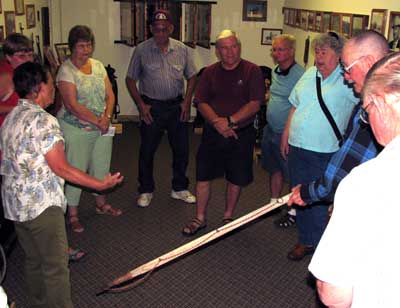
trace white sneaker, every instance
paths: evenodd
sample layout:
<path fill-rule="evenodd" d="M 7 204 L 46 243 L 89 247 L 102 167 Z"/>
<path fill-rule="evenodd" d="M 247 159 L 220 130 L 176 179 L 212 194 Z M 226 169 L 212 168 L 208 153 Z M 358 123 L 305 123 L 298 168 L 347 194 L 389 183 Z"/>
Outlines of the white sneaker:
<path fill-rule="evenodd" d="M 137 201 L 137 205 L 140 207 L 146 207 L 150 204 L 153 197 L 153 193 L 144 193 L 140 194 L 138 199 Z"/>
<path fill-rule="evenodd" d="M 171 193 L 171 197 L 175 199 L 181 200 L 187 203 L 196 203 L 196 198 L 191 192 L 187 190 L 177 191 L 172 190 Z"/>

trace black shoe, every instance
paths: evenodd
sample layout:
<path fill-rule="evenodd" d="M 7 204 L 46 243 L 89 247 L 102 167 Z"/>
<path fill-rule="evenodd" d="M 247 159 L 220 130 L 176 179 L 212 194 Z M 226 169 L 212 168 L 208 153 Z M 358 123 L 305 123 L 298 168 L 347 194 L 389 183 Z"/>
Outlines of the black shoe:
<path fill-rule="evenodd" d="M 295 225 L 296 223 L 296 216 L 295 216 L 288 213 L 273 222 L 277 227 L 285 229 Z"/>

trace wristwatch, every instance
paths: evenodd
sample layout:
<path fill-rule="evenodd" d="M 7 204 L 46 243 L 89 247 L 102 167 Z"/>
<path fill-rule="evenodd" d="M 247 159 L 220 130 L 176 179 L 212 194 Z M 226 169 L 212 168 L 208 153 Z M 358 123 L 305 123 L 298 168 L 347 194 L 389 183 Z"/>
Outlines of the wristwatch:
<path fill-rule="evenodd" d="M 231 120 L 230 116 L 227 116 L 226 118 L 228 122 L 228 127 L 231 128 L 235 126 L 237 124 L 235 123 Z"/>

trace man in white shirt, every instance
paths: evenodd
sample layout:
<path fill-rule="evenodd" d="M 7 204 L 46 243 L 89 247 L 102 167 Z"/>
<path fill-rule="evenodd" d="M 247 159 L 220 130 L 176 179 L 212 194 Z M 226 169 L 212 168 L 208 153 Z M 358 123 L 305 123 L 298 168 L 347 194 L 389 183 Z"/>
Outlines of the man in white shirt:
<path fill-rule="evenodd" d="M 318 292 L 325 305 L 336 308 L 398 307 L 398 283 L 400 275 L 400 266 L 398 260 L 397 245 L 399 234 L 396 212 L 399 204 L 393 199 L 393 192 L 398 191 L 398 179 L 400 172 L 400 53 L 394 53 L 385 57 L 373 65 L 366 78 L 363 91 L 363 107 L 362 120 L 370 123 L 377 141 L 386 148 L 375 158 L 355 168 L 351 172 L 340 184 L 336 193 L 334 212 L 315 253 L 309 268 L 317 279 Z"/>

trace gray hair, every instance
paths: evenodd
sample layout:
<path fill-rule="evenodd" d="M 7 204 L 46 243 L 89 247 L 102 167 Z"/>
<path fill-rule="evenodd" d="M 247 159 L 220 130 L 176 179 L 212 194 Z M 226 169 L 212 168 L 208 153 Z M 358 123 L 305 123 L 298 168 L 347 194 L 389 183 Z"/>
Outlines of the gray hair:
<path fill-rule="evenodd" d="M 294 36 L 289 34 L 280 34 L 282 35 L 278 35 L 274 37 L 273 36 L 272 43 L 273 43 L 277 40 L 282 40 L 290 46 L 288 47 L 295 49 L 296 47 L 296 40 Z"/>
<path fill-rule="evenodd" d="M 219 40 L 224 39 L 229 37 L 233 37 L 236 38 L 238 44 L 241 45 L 241 42 L 238 36 L 235 31 L 229 29 L 225 29 L 220 32 L 216 38 L 216 45 L 218 48 L 218 44 Z"/>
<path fill-rule="evenodd" d="M 400 97 L 400 52 L 392 53 L 381 59 L 373 65 L 367 74 L 363 90 L 363 99 L 365 100 L 372 95 L 379 96 L 385 95 L 385 96 L 389 95 L 397 98 L 397 101 Z"/>
<path fill-rule="evenodd" d="M 333 31 L 328 31 L 327 33 L 321 34 L 316 37 L 312 42 L 312 47 L 315 52 L 315 48 L 322 47 L 328 47 L 334 50 L 336 54 L 340 57 L 342 52 L 343 47 L 346 41 L 345 37 Z"/>

